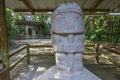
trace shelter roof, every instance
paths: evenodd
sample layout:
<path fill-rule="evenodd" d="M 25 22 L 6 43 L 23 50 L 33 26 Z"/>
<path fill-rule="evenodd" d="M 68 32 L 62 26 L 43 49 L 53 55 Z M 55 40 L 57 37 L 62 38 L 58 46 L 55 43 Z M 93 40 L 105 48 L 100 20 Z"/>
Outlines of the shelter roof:
<path fill-rule="evenodd" d="M 119 7 L 120 9 L 120 0 L 6 0 L 6 6 L 11 9 L 15 12 L 32 12 L 30 13 L 39 12 L 50 12 L 54 11 L 59 4 L 64 3 L 75 2 L 79 4 L 83 10 L 83 11 L 87 13 L 100 12 L 108 12 L 115 9 Z"/>

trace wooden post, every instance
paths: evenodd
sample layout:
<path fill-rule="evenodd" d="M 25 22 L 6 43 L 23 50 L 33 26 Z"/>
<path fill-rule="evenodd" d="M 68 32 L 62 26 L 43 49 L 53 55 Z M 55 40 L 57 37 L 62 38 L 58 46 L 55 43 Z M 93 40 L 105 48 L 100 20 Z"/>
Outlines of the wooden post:
<path fill-rule="evenodd" d="M 29 48 L 30 48 L 28 43 L 26 47 L 27 55 L 27 61 L 28 65 L 30 62 L 30 52 Z"/>
<path fill-rule="evenodd" d="M 95 45 L 96 55 L 96 60 L 98 64 L 99 62 L 99 53 L 98 48 L 99 50 L 99 44 L 97 44 Z"/>
<path fill-rule="evenodd" d="M 1 37 L 1 54 L 2 54 L 2 64 L 3 64 L 3 68 L 8 70 L 8 73 L 6 74 L 6 76 L 3 77 L 4 79 L 1 80 L 10 80 L 10 73 L 9 73 L 9 53 L 8 53 L 7 30 L 6 30 L 8 28 L 6 26 L 5 0 L 0 0 L 0 29 L 1 29 L 1 34 L 0 34 L 0 37 Z M 6 76 L 7 76 L 7 77 Z M 7 78 L 7 79 L 6 79 Z"/>
<path fill-rule="evenodd" d="M 6 74 L 9 74 L 9 69 L 2 69 L 0 72 L 0 80 L 10 80 L 8 75 Z"/>

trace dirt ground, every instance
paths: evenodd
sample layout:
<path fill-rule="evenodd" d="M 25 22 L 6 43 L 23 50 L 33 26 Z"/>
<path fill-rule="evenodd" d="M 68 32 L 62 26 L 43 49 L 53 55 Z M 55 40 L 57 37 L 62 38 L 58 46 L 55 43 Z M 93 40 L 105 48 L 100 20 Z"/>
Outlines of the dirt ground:
<path fill-rule="evenodd" d="M 52 66 L 55 65 L 55 59 L 54 55 L 50 56 L 43 55 L 47 52 L 50 52 L 51 55 L 51 49 L 30 49 L 30 53 L 33 54 L 44 54 L 41 56 L 31 56 L 30 61 L 29 65 L 28 63 L 27 65 L 27 60 L 25 59 L 20 63 L 13 69 L 12 69 L 10 73 L 11 73 L 11 80 L 34 80 L 39 76 L 45 71 Z M 110 61 L 107 59 L 100 57 L 100 64 L 96 63 L 95 54 L 84 54 L 83 57 L 83 62 L 85 67 L 92 72 L 98 76 L 103 80 L 120 80 L 120 67 L 114 64 Z M 16 41 L 16 43 L 23 44 L 51 44 L 51 41 L 46 39 L 47 40 L 42 40 L 36 39 L 38 40 L 22 40 Z M 19 53 L 20 54 L 15 56 L 10 60 L 11 62 L 9 63 L 13 64 L 11 63 L 15 61 L 19 58 L 24 54 L 25 54 L 25 51 L 23 51 Z"/>

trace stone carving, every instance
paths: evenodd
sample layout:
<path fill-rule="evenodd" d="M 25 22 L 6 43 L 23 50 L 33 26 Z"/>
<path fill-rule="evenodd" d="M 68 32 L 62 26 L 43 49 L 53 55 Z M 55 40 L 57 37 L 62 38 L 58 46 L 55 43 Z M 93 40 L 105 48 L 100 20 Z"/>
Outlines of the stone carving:
<path fill-rule="evenodd" d="M 68 74 L 76 72 L 76 71 L 81 73 L 83 67 L 82 62 L 82 54 L 84 50 L 84 24 L 82 11 L 79 6 L 74 3 L 72 5 L 70 4 L 62 5 L 62 6 L 57 8 L 53 14 L 52 23 L 52 35 L 53 49 L 56 54 L 55 53 L 56 57 L 56 63 L 57 73 L 59 73 L 58 77 L 59 75 L 62 79 L 64 77 L 65 79 L 65 73 Z"/>
<path fill-rule="evenodd" d="M 62 34 L 66 34 L 64 33 L 68 34 L 73 33 L 73 34 L 80 33 L 84 33 L 84 26 L 83 28 L 84 24 L 84 23 L 82 11 L 80 7 L 74 3 L 71 4 L 73 5 L 69 4 L 65 4 L 67 5 L 62 4 L 61 6 L 56 9 L 52 16 L 53 17 L 52 20 L 52 32 L 54 32 L 60 34 L 61 33 Z"/>
<path fill-rule="evenodd" d="M 83 67 L 82 58 L 82 54 L 84 51 L 84 23 L 82 11 L 80 7 L 75 3 L 69 3 L 67 4 L 63 4 L 58 7 L 54 12 L 52 16 L 52 34 L 53 50 L 55 54 L 56 60 L 56 64 L 55 66 L 51 68 L 38 78 L 38 80 L 102 80 L 90 72 L 85 68 Z"/>
<path fill-rule="evenodd" d="M 77 34 L 62 34 L 62 37 L 60 33 L 59 35 L 57 32 L 57 34 L 53 33 L 55 34 L 52 34 L 53 48 L 54 52 L 58 52 L 73 53 L 77 53 L 85 51 L 84 50 L 84 34 L 79 34 L 81 35 Z"/>

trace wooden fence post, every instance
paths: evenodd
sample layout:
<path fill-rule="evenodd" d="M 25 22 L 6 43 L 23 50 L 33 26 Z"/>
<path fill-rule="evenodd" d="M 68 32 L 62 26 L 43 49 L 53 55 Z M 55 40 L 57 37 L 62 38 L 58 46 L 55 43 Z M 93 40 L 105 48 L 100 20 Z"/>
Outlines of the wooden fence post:
<path fill-rule="evenodd" d="M 28 43 L 26 47 L 27 55 L 27 61 L 28 65 L 30 62 L 30 52 L 29 48 L 30 48 Z"/>
<path fill-rule="evenodd" d="M 98 64 L 99 62 L 99 50 L 98 52 L 99 48 L 99 44 L 97 42 L 95 46 L 96 54 L 96 60 Z"/>
<path fill-rule="evenodd" d="M 9 73 L 9 69 L 5 69 L 5 68 L 1 70 L 0 73 L 0 80 L 10 80 L 10 76 L 8 75 Z"/>
<path fill-rule="evenodd" d="M 6 69 L 7 72 L 6 72 L 5 76 L 2 77 L 2 80 L 10 80 L 10 76 L 9 67 L 9 59 L 8 46 L 7 37 L 7 33 L 6 20 L 5 6 L 5 0 L 0 0 L 0 35 L 1 39 L 0 37 L 1 41 L 1 49 L 2 59 L 3 69 Z"/>

